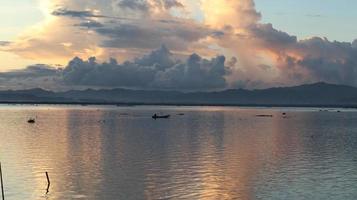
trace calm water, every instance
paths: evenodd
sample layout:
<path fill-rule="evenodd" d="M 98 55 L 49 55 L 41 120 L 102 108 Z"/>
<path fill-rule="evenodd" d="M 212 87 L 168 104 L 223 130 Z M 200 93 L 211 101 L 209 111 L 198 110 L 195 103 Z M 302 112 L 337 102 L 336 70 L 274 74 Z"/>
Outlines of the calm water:
<path fill-rule="evenodd" d="M 357 111 L 351 110 L 320 112 L 316 109 L 285 109 L 198 107 L 152 107 L 146 106 L 130 107 L 32 106 L 0 106 L 0 158 L 2 162 L 7 200 L 42 200 L 87 199 L 91 200 L 170 199 L 349 199 L 357 199 Z M 154 112 L 171 113 L 172 119 L 152 121 L 151 116 Z M 47 183 L 44 171 L 49 172 L 52 185 L 48 194 L 45 194 Z M 27 119 L 37 115 L 37 124 L 27 124 Z M 255 116 L 259 114 L 273 114 L 272 118 Z M 283 118 L 281 112 L 287 112 L 287 117 Z M 177 113 L 184 113 L 183 117 Z"/>

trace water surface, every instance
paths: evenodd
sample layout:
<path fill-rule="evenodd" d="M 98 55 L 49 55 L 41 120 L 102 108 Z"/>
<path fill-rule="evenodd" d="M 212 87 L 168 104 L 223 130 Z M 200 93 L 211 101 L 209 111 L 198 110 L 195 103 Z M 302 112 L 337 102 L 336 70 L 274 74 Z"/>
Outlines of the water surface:
<path fill-rule="evenodd" d="M 50 200 L 77 199 L 101 200 L 172 199 L 350 199 L 357 199 L 357 110 L 343 110 L 339 113 L 335 108 L 326 113 L 313 108 L 285 109 L 214 107 L 169 107 L 147 106 L 126 107 L 104 106 L 25 106 L 3 105 L 0 109 L 0 159 L 3 166 L 6 200 L 26 199 L 31 200 L 45 199 Z M 155 112 L 173 115 L 170 119 L 154 121 L 150 116 Z M 47 195 L 45 171 L 49 172 L 51 183 L 50 191 Z M 29 117 L 36 117 L 36 124 L 30 124 L 26 122 Z M 259 117 L 255 115 L 273 115 L 273 117 Z M 287 112 L 286 118 L 281 114 Z"/>

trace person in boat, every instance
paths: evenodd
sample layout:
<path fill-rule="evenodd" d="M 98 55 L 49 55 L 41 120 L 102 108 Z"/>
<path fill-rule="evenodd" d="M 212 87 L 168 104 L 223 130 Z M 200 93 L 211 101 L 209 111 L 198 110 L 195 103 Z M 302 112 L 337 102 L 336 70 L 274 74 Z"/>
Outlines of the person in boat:
<path fill-rule="evenodd" d="M 171 116 L 169 115 L 157 115 L 156 113 L 151 117 L 154 119 L 164 118 L 168 118 Z"/>

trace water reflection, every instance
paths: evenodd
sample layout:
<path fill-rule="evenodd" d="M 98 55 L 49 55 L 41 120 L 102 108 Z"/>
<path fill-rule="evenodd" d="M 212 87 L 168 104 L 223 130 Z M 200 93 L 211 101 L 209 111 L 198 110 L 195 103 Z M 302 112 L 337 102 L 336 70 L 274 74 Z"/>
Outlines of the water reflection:
<path fill-rule="evenodd" d="M 354 199 L 357 195 L 354 189 L 357 185 L 357 153 L 357 128 L 355 112 L 334 113 L 321 113 L 309 110 L 289 110 L 287 119 L 282 117 L 279 109 L 245 109 L 212 107 L 208 108 L 172 107 L 132 107 L 128 108 L 112 107 L 71 107 L 59 106 L 37 107 L 24 107 L 11 106 L 0 108 L 0 138 L 0 158 L 3 163 L 6 194 L 8 199 L 104 199 L 298 199 L 305 198 L 310 199 L 335 198 Z M 173 118 L 168 120 L 151 120 L 151 113 L 158 111 L 172 114 Z M 52 183 L 49 194 L 45 195 L 47 183 L 44 171 L 49 171 Z M 25 122 L 28 117 L 37 116 L 36 124 L 31 125 Z M 273 114 L 274 118 L 257 118 L 256 114 Z M 175 114 L 185 112 L 184 116 Z"/>

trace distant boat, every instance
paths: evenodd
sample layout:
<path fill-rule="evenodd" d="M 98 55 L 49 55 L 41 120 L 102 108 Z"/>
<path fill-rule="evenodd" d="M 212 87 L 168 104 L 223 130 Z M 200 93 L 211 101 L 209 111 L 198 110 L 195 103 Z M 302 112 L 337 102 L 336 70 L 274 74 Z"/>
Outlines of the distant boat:
<path fill-rule="evenodd" d="M 273 117 L 273 115 L 256 115 L 256 117 Z"/>
<path fill-rule="evenodd" d="M 159 115 L 155 114 L 151 117 L 154 119 L 165 119 L 170 118 L 170 115 Z"/>
<path fill-rule="evenodd" d="M 26 122 L 31 123 L 35 123 L 35 119 L 31 118 Z"/>

